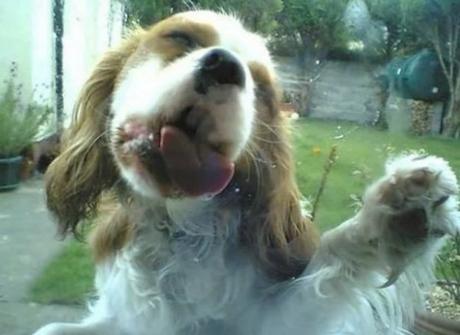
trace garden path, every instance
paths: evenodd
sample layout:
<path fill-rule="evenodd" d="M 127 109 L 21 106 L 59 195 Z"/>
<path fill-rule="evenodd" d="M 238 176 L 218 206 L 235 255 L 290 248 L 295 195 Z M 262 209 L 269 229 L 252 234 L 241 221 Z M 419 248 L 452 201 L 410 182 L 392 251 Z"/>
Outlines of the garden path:
<path fill-rule="evenodd" d="M 41 178 L 34 178 L 22 183 L 17 190 L 8 192 L 0 192 L 0 335 L 30 335 L 41 326 L 52 321 L 72 321 L 81 318 L 83 310 L 75 306 L 53 305 L 42 305 L 34 303 L 28 300 L 28 291 L 33 281 L 44 267 L 61 249 L 65 244 L 56 238 L 54 225 L 45 207 L 44 198 L 43 182 Z"/>

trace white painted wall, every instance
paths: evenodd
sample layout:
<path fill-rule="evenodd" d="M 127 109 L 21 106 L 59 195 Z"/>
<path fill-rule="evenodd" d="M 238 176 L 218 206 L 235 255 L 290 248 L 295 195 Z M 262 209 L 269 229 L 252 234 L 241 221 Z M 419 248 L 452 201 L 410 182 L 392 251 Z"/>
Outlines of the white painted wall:
<path fill-rule="evenodd" d="M 120 40 L 122 31 L 122 6 L 117 2 L 109 0 L 68 0 L 65 2 L 64 19 L 63 59 L 64 73 L 64 100 L 65 126 L 69 122 L 73 107 L 82 86 L 93 68 L 103 53 L 112 45 Z"/>
<path fill-rule="evenodd" d="M 31 76 L 31 87 L 32 85 L 31 99 L 38 104 L 45 104 L 53 107 L 55 102 L 54 89 L 54 76 L 55 72 L 53 28 L 52 7 L 52 0 L 32 0 L 31 5 L 33 14 L 30 22 L 32 27 L 31 38 L 30 62 Z M 49 133 L 54 132 L 56 125 L 56 116 L 53 114 L 37 135 L 37 140 L 48 135 Z"/>
<path fill-rule="evenodd" d="M 53 94 L 54 74 L 54 62 L 53 39 L 52 14 L 51 0 L 32 0 L 32 13 L 34 13 L 31 18 L 32 29 L 30 54 L 31 82 L 33 90 L 32 97 L 36 102 L 47 101 L 51 104 L 54 100 Z"/>
<path fill-rule="evenodd" d="M 4 93 L 5 83 L 9 78 L 9 72 L 12 62 L 16 63 L 18 67 L 18 74 L 16 84 L 23 84 L 23 99 L 29 99 L 32 91 L 31 72 L 31 53 L 32 47 L 31 43 L 32 31 L 32 25 L 29 23 L 32 19 L 32 0 L 22 0 L 12 1 L 4 0 L 0 2 L 0 21 L 1 25 L 0 34 L 0 93 Z"/>
<path fill-rule="evenodd" d="M 8 79 L 9 68 L 12 61 L 18 63 L 18 73 L 17 82 L 23 85 L 23 102 L 33 101 L 54 105 L 55 64 L 52 7 L 52 0 L 0 0 L 0 21 L 2 28 L 0 32 L 0 95 L 3 91 L 5 86 L 4 81 Z M 102 53 L 121 39 L 123 20 L 123 7 L 117 0 L 66 0 L 64 11 L 63 65 L 64 69 L 64 107 L 65 119 L 67 124 L 73 109 L 73 105 L 81 87 Z"/>

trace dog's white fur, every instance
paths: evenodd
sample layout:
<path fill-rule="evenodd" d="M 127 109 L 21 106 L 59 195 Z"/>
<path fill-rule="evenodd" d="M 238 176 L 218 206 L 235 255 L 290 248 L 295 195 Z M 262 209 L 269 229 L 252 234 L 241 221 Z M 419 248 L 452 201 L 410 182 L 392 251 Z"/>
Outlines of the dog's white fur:
<path fill-rule="evenodd" d="M 423 293 L 433 279 L 432 268 L 435 255 L 443 240 L 441 234 L 454 234 L 459 229 L 459 216 L 457 199 L 458 185 L 454 174 L 446 162 L 440 158 L 406 155 L 390 160 L 385 175 L 367 190 L 362 208 L 356 216 L 322 236 L 319 248 L 301 276 L 285 282 L 277 282 L 257 270 L 246 250 L 238 245 L 238 234 L 242 213 L 233 211 L 225 226 L 221 224 L 219 205 L 207 198 L 177 200 L 161 198 L 153 183 L 147 184 L 133 169 L 118 162 L 121 172 L 129 184 L 137 193 L 136 198 L 143 208 L 134 239 L 121 250 L 98 265 L 96 278 L 97 300 L 90 305 L 90 315 L 79 324 L 53 323 L 38 330 L 34 335 L 85 335 L 90 334 L 113 335 L 200 335 L 223 334 L 254 335 L 407 334 L 415 312 L 423 303 Z M 200 49 L 179 60 L 158 78 L 159 59 L 149 59 L 129 70 L 114 92 L 112 107 L 114 116 L 113 127 L 118 127 L 131 117 L 147 117 L 157 113 L 171 114 L 192 102 L 205 105 L 217 122 L 214 134 L 209 134 L 208 142 L 224 137 L 233 144 L 232 157 L 237 157 L 248 140 L 254 118 L 254 84 L 250 81 L 242 92 L 231 87 L 217 88 L 204 97 L 196 96 L 190 88 L 191 67 L 205 53 Z M 270 58 L 260 38 L 245 31 L 233 18 L 209 12 L 184 13 L 189 19 L 210 23 L 218 32 L 221 46 L 233 52 L 243 65 L 254 59 L 272 69 Z M 408 243 L 394 236 L 389 218 L 414 208 L 424 208 L 428 219 L 428 238 L 418 243 Z M 389 192 L 397 204 L 385 202 L 383 195 Z M 437 207 L 433 205 L 445 196 L 450 197 Z M 251 78 L 245 65 L 246 78 Z M 165 228 L 170 238 L 164 239 Z"/>

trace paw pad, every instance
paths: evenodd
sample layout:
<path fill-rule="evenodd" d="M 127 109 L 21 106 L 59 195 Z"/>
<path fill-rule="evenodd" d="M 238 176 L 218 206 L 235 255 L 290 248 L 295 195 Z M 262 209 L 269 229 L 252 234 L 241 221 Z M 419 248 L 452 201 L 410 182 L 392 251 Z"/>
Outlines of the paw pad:
<path fill-rule="evenodd" d="M 432 156 L 405 156 L 391 160 L 386 167 L 386 175 L 369 188 L 364 201 L 366 213 L 373 218 L 376 235 L 386 241 L 385 243 L 397 249 L 409 247 L 415 243 L 422 242 L 429 236 L 441 236 L 447 233 L 452 235 L 459 229 L 460 219 L 456 195 L 458 191 L 457 179 L 446 161 L 440 158 Z"/>

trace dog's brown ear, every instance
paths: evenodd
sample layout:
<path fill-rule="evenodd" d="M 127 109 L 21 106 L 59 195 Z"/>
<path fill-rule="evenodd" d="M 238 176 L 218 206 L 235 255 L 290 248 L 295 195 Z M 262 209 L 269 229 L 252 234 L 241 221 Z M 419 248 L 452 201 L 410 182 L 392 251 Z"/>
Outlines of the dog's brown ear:
<path fill-rule="evenodd" d="M 279 94 L 275 87 L 274 81 L 262 67 L 252 65 L 250 69 L 257 84 L 257 119 L 254 126 L 252 141 L 248 148 L 250 154 L 242 156 L 245 161 L 247 174 L 241 182 L 246 182 L 257 185 L 248 187 L 254 194 L 254 201 L 249 209 L 247 219 L 250 223 L 243 230 L 243 238 L 251 248 L 255 248 L 254 253 L 266 270 L 273 275 L 284 278 L 294 277 L 300 274 L 305 268 L 319 243 L 319 236 L 317 231 L 310 220 L 302 210 L 302 198 L 297 186 L 295 175 L 295 166 L 290 145 L 289 126 L 286 118 L 279 112 Z"/>
<path fill-rule="evenodd" d="M 140 34 L 133 36 L 117 49 L 107 52 L 98 64 L 85 84 L 77 101 L 70 127 L 65 131 L 62 141 L 61 152 L 48 168 L 45 176 L 48 207 L 58 220 L 60 233 L 64 235 L 70 232 L 76 233 L 77 224 L 82 220 L 88 218 L 94 211 L 101 193 L 112 186 L 118 177 L 116 170 L 109 151 L 106 134 L 107 118 L 109 111 L 109 104 L 116 80 L 121 70 L 129 57 L 135 50 L 139 42 Z"/>
<path fill-rule="evenodd" d="M 305 268 L 317 248 L 319 241 L 319 236 L 316 229 L 310 220 L 302 210 L 302 199 L 296 183 L 294 172 L 294 166 L 289 145 L 286 126 L 282 125 L 283 121 L 279 119 L 270 130 L 258 132 L 258 137 L 263 138 L 265 143 L 258 143 L 261 160 L 253 170 L 257 172 L 259 183 L 256 193 L 257 201 L 250 215 L 260 220 L 248 232 L 249 245 L 256 247 L 255 251 L 264 268 L 271 274 L 284 279 L 298 276 Z"/>

